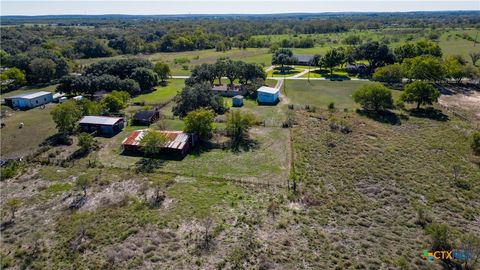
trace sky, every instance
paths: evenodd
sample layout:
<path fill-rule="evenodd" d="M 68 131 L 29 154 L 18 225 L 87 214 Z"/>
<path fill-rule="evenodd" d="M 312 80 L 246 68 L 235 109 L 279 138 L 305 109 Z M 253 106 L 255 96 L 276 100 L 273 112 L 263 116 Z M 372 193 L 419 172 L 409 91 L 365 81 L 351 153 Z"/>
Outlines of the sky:
<path fill-rule="evenodd" d="M 469 0 L 463 1 L 447 0 L 406 0 L 402 1 L 394 0 L 348 0 L 344 1 L 322 0 L 242 0 L 175 0 L 125 0 L 121 1 L 107 0 L 85 0 L 81 1 L 73 0 L 0 0 L 0 12 L 1 16 L 10 15 L 64 15 L 69 14 L 88 15 L 111 14 L 149 15 L 192 14 L 263 14 L 290 13 L 353 12 L 394 12 L 417 11 L 470 10 L 480 10 L 480 0 Z"/>

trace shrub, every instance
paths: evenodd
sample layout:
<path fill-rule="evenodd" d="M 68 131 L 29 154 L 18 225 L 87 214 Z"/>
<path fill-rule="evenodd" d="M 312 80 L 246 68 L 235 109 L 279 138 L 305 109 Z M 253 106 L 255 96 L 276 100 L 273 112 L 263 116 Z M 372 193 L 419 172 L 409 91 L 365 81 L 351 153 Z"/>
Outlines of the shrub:
<path fill-rule="evenodd" d="M 1 168 L 0 175 L 0 179 L 1 181 L 14 177 L 17 173 L 19 166 L 17 162 L 13 161 L 11 161 L 6 165 Z"/>
<path fill-rule="evenodd" d="M 187 132 L 198 134 L 199 138 L 203 140 L 204 139 L 209 139 L 212 135 L 214 128 L 213 122 L 215 116 L 213 112 L 208 110 L 204 108 L 201 108 L 194 111 L 189 112 L 183 120 L 185 125 L 184 131 Z"/>
<path fill-rule="evenodd" d="M 256 123 L 255 117 L 251 114 L 247 113 L 242 113 L 238 110 L 230 112 L 227 116 L 226 128 L 228 136 L 231 136 L 234 141 L 239 141 L 243 140 L 246 136 L 249 128 Z"/>
<path fill-rule="evenodd" d="M 141 147 L 143 151 L 146 155 L 152 155 L 159 154 L 161 150 L 164 145 L 168 140 L 167 136 L 164 134 L 160 132 L 149 130 L 144 135 L 140 142 Z"/>
<path fill-rule="evenodd" d="M 78 135 L 78 146 L 79 146 L 81 151 L 85 153 L 89 152 L 91 150 L 94 145 L 94 141 L 93 136 L 87 133 L 82 133 Z"/>
<path fill-rule="evenodd" d="M 451 249 L 450 240 L 450 230 L 448 226 L 444 224 L 436 224 L 435 223 L 428 225 L 426 228 L 427 233 L 431 236 L 432 240 L 432 250 L 449 250 Z"/>
<path fill-rule="evenodd" d="M 392 91 L 379 83 L 368 83 L 359 87 L 353 94 L 353 98 L 355 102 L 361 104 L 364 109 L 368 110 L 378 111 L 391 108 L 393 107 Z"/>
<path fill-rule="evenodd" d="M 335 110 L 335 103 L 334 102 L 330 102 L 328 105 L 328 109 L 331 111 Z"/>
<path fill-rule="evenodd" d="M 480 155 L 480 131 L 475 131 L 472 135 L 472 139 L 471 146 L 475 154 Z"/>
<path fill-rule="evenodd" d="M 373 75 L 373 79 L 374 79 L 381 82 L 392 83 L 399 83 L 402 81 L 401 66 L 398 64 L 391 64 L 393 65 L 389 65 L 382 67 L 376 69 Z"/>

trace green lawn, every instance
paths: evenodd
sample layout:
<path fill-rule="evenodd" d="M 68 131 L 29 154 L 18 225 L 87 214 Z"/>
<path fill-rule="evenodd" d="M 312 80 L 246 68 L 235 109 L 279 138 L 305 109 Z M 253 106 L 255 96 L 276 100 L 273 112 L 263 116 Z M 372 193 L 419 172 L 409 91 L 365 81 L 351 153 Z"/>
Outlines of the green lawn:
<path fill-rule="evenodd" d="M 285 70 L 285 73 L 282 73 L 280 67 L 276 67 L 273 69 L 267 72 L 267 77 L 290 77 L 295 75 L 304 71 L 304 69 L 300 68 L 297 66 L 290 66 L 291 69 Z"/>
<path fill-rule="evenodd" d="M 286 95 L 292 104 L 311 105 L 321 108 L 326 108 L 330 102 L 335 102 L 335 106 L 338 108 L 343 108 L 354 109 L 359 107 L 353 100 L 351 96 L 353 92 L 361 85 L 367 83 L 364 81 L 311 81 L 309 82 L 305 80 L 286 80 Z M 394 99 L 400 95 L 400 91 L 392 90 L 393 92 Z"/>
<path fill-rule="evenodd" d="M 181 91 L 184 86 L 184 79 L 169 79 L 167 86 L 159 86 L 155 87 L 154 91 L 150 93 L 140 95 L 132 99 L 133 102 L 145 102 L 145 104 L 157 104 L 164 103 L 169 101 L 176 95 L 178 91 Z"/>

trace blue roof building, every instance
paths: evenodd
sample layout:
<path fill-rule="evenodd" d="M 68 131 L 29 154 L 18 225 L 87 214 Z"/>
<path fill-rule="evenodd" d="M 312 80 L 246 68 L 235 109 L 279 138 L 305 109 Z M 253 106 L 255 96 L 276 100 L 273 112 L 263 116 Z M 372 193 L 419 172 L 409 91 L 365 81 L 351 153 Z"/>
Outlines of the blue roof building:
<path fill-rule="evenodd" d="M 279 99 L 279 89 L 270 87 L 262 86 L 257 91 L 257 102 L 260 104 L 274 104 L 278 103 Z"/>
<path fill-rule="evenodd" d="M 53 101 L 53 96 L 51 92 L 40 91 L 42 92 L 25 93 L 5 98 L 5 104 L 15 109 L 28 109 L 47 104 Z"/>

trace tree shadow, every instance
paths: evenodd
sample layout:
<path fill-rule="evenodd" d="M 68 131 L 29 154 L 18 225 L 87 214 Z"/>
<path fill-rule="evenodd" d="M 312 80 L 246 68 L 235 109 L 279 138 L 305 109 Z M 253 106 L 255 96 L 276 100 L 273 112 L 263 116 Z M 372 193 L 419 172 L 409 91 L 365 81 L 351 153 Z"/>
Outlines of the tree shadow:
<path fill-rule="evenodd" d="M 260 144 L 257 140 L 250 139 L 244 138 L 245 139 L 233 140 L 233 138 L 230 142 L 230 150 L 234 153 L 246 152 L 256 150 L 259 148 Z"/>
<path fill-rule="evenodd" d="M 374 111 L 360 110 L 361 109 L 357 110 L 357 113 L 361 115 L 376 121 L 393 125 L 400 125 L 401 123 L 400 117 L 396 114 L 390 111 L 382 111 L 376 112 Z"/>
<path fill-rule="evenodd" d="M 69 137 L 64 135 L 65 134 L 57 133 L 46 138 L 44 142 L 41 143 L 41 145 L 56 146 L 64 145 L 68 146 L 73 144 L 73 140 Z"/>
<path fill-rule="evenodd" d="M 426 108 L 412 109 L 409 112 L 411 116 L 414 116 L 420 118 L 426 118 L 430 119 L 444 122 L 449 120 L 449 117 L 443 113 L 440 109 L 438 109 L 431 107 Z"/>
<path fill-rule="evenodd" d="M 138 172 L 149 173 L 153 172 L 157 169 L 162 167 L 166 161 L 167 160 L 162 159 L 152 158 L 142 157 L 140 160 L 135 163 L 137 173 Z"/>

